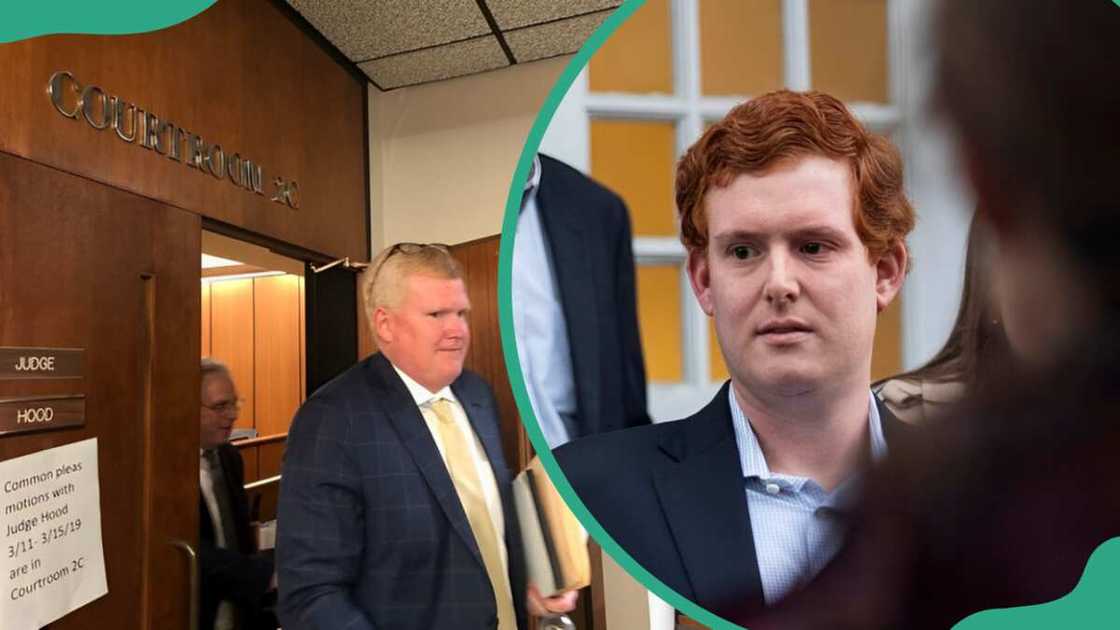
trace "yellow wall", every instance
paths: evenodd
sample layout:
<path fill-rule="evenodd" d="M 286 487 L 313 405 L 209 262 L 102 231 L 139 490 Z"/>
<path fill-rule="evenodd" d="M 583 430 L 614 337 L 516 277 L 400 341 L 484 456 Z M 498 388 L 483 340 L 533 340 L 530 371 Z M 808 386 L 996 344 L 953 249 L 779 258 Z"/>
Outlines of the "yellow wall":
<path fill-rule="evenodd" d="M 499 233 L 512 175 L 529 131 L 548 93 L 571 58 L 562 57 L 465 77 L 382 93 L 370 88 L 371 227 L 374 254 L 387 244 L 403 241 L 457 243 Z"/>

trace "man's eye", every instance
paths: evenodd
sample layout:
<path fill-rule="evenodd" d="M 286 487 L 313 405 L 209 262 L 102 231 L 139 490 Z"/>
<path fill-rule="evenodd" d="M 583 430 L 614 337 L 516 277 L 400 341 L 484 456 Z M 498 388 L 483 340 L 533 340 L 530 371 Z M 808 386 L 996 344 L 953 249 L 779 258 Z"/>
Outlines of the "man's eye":
<path fill-rule="evenodd" d="M 801 249 L 804 253 L 812 255 L 821 254 L 824 250 L 824 244 L 817 242 L 811 242 L 803 245 Z"/>
<path fill-rule="evenodd" d="M 755 253 L 752 247 L 744 245 L 736 245 L 731 248 L 731 253 L 736 259 L 744 260 L 751 257 Z"/>

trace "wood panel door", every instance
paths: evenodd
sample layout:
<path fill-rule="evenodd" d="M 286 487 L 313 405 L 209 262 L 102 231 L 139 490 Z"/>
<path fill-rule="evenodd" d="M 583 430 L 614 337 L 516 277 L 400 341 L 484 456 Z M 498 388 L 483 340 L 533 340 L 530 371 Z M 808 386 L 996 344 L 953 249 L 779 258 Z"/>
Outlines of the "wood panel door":
<path fill-rule="evenodd" d="M 49 625 L 52 630 L 101 628 L 186 629 L 190 606 L 187 555 L 168 544 L 174 538 L 198 545 L 198 447 L 200 310 L 199 271 L 200 223 L 197 215 L 0 152 L 0 345 L 85 348 L 83 379 L 0 381 L 0 398 L 75 393 L 86 396 L 85 427 L 0 437 L 0 461 L 96 436 L 99 468 L 101 522 L 108 594 Z"/>
<path fill-rule="evenodd" d="M 471 305 L 470 325 L 471 341 L 464 367 L 480 374 L 493 388 L 500 413 L 502 441 L 507 464 L 515 474 L 525 468 L 534 454 L 521 420 L 512 391 L 502 350 L 497 297 L 497 279 L 500 236 L 496 235 L 451 246 L 451 253 L 462 264 Z"/>

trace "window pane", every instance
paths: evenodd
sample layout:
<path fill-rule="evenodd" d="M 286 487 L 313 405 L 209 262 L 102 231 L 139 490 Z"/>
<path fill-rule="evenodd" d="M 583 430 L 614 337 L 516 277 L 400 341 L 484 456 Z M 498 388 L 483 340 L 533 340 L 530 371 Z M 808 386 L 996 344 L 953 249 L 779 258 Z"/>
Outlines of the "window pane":
<path fill-rule="evenodd" d="M 679 267 L 675 265 L 638 265 L 637 270 L 637 292 L 641 337 L 648 381 L 680 382 L 682 378 L 681 298 L 680 275 Z"/>
<path fill-rule="evenodd" d="M 902 369 L 901 351 L 902 335 L 901 296 L 896 296 L 891 305 L 878 316 L 871 367 L 871 379 L 874 381 L 900 373 Z"/>
<path fill-rule="evenodd" d="M 888 102 L 887 37 L 886 0 L 809 0 L 811 75 L 814 89 L 827 92 L 845 101 Z"/>
<path fill-rule="evenodd" d="M 715 382 L 721 382 L 729 378 L 729 373 L 722 355 L 716 332 L 713 318 L 708 318 L 709 356 L 709 380 Z"/>
<path fill-rule="evenodd" d="M 634 235 L 642 236 L 677 236 L 673 188 L 675 149 L 675 126 L 670 122 L 591 120 L 591 173 L 594 178 L 620 195 L 626 203 L 631 214 Z"/>
<path fill-rule="evenodd" d="M 756 95 L 779 89 L 783 84 L 783 69 L 781 0 L 702 0 L 700 4 L 700 32 L 701 90 L 704 95 Z"/>
<path fill-rule="evenodd" d="M 673 93 L 672 73 L 670 12 L 668 0 L 649 0 L 634 12 L 627 21 L 618 28 L 607 41 L 591 58 L 588 77 L 590 90 L 598 92 Z"/>

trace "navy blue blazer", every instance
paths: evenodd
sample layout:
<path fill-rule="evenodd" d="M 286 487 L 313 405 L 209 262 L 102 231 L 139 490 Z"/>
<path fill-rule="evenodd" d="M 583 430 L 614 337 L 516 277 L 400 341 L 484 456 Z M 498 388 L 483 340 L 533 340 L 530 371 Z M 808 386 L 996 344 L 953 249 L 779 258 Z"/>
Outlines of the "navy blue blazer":
<path fill-rule="evenodd" d="M 629 214 L 622 200 L 615 194 L 564 163 L 541 154 L 542 175 L 536 199 L 543 233 L 549 249 L 568 334 L 578 407 L 578 413 L 572 439 L 628 427 L 650 424 L 646 403 L 646 381 L 637 314 L 634 264 Z"/>
<path fill-rule="evenodd" d="M 277 553 L 280 622 L 286 630 L 332 630 L 493 628 L 498 624 L 495 597 L 470 526 L 434 440 L 405 385 L 386 358 L 376 353 L 322 387 L 299 410 L 290 429 L 279 496 Z M 497 408 L 490 387 L 477 375 L 466 371 L 450 386 L 463 406 L 490 461 L 503 502 L 506 544 L 514 603 L 520 623 L 524 623 L 525 573 L 519 532 L 511 498 L 511 477 L 502 455 Z"/>
<path fill-rule="evenodd" d="M 681 595 L 720 616 L 734 621 L 746 619 L 765 606 L 737 445 L 728 400 L 729 383 L 725 383 L 713 400 L 697 413 L 685 419 L 591 437 L 564 445 L 554 452 L 560 466 L 586 507 L 616 542 L 653 575 Z M 889 444 L 909 428 L 878 402 L 885 439 Z"/>

